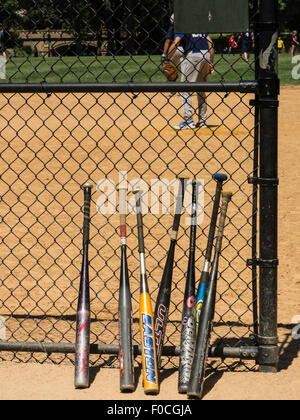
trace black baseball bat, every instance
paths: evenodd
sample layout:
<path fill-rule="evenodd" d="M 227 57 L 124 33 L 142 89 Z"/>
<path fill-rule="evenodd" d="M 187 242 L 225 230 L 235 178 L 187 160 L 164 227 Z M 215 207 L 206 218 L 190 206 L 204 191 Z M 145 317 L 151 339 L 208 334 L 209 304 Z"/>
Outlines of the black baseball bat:
<path fill-rule="evenodd" d="M 120 374 L 120 388 L 121 392 L 127 392 L 134 391 L 135 387 L 134 378 L 134 358 L 132 340 L 132 317 L 131 296 L 127 261 L 126 222 L 126 208 L 127 188 L 119 188 L 119 203 L 120 225 L 121 256 L 120 279 L 119 300 L 119 304 L 118 308 L 119 312 L 119 341 L 120 347 L 119 352 Z"/>
<path fill-rule="evenodd" d="M 140 262 L 140 299 L 139 312 L 140 330 L 142 345 L 142 359 L 143 381 L 144 390 L 145 394 L 151 394 L 155 395 L 159 393 L 159 385 L 157 361 L 154 325 L 151 297 L 149 291 L 147 276 L 146 271 L 143 226 L 141 203 L 141 191 L 135 191 L 136 197 L 136 207 L 138 236 L 138 243 Z"/>
<path fill-rule="evenodd" d="M 83 252 L 78 301 L 77 311 L 75 353 L 75 388 L 85 388 L 89 387 L 89 360 L 90 338 L 90 304 L 89 281 L 89 267 L 88 252 L 89 240 L 90 218 L 90 206 L 92 185 L 88 183 L 83 185 L 84 197 L 84 210 L 83 233 Z"/>
<path fill-rule="evenodd" d="M 193 358 L 196 335 L 195 304 L 196 303 L 195 296 L 195 258 L 196 242 L 197 220 L 197 209 L 198 183 L 195 179 L 192 183 L 192 202 L 191 219 L 190 236 L 189 255 L 187 273 L 183 307 L 181 329 L 180 354 L 178 384 L 178 393 L 186 393 L 190 376 L 192 362 Z"/>
<path fill-rule="evenodd" d="M 227 175 L 219 173 L 217 173 L 212 176 L 216 182 L 216 189 L 215 193 L 211 219 L 210 226 L 205 254 L 205 259 L 203 269 L 201 273 L 198 289 L 196 297 L 196 331 L 197 333 L 201 310 L 205 293 L 206 286 L 209 278 L 209 274 L 210 268 L 212 251 L 217 220 L 219 208 L 220 199 L 222 187 L 223 182 L 227 179 Z"/>
<path fill-rule="evenodd" d="M 162 278 L 156 302 L 154 313 L 154 319 L 157 355 L 157 359 L 158 369 L 160 366 L 161 358 L 164 339 L 169 310 L 171 293 L 175 248 L 177 241 L 179 227 L 183 204 L 186 183 L 185 178 L 179 178 L 180 183 L 179 186 L 179 191 L 176 200 L 175 213 L 174 217 L 170 243 Z"/>
<path fill-rule="evenodd" d="M 215 310 L 216 292 L 217 288 L 218 270 L 219 258 L 221 253 L 223 233 L 224 229 L 228 204 L 231 199 L 232 193 L 223 191 L 222 194 L 222 201 L 221 210 L 215 248 L 215 252 L 208 284 L 206 289 L 202 308 L 200 316 L 197 336 L 195 350 L 188 389 L 187 393 L 189 397 L 201 398 L 203 393 L 203 386 L 210 339 L 212 329 Z"/>

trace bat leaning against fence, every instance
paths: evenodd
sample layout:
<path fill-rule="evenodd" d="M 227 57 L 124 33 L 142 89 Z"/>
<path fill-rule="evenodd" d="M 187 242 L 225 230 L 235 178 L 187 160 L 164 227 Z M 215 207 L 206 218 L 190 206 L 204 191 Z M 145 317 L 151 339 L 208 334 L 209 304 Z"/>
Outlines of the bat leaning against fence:
<path fill-rule="evenodd" d="M 154 319 L 157 355 L 157 359 L 158 369 L 160 366 L 161 358 L 164 339 L 170 303 L 174 258 L 175 248 L 177 241 L 179 227 L 183 204 L 186 184 L 186 178 L 179 178 L 179 189 L 176 201 L 175 212 L 169 248 L 161 282 L 156 302 L 154 314 Z"/>
<path fill-rule="evenodd" d="M 89 240 L 90 218 L 90 206 L 92 185 L 88 183 L 83 185 L 84 197 L 84 210 L 83 233 L 83 252 L 78 301 L 77 311 L 75 351 L 75 388 L 85 388 L 89 387 L 89 361 L 90 339 L 90 304 L 89 281 L 89 267 L 88 252 Z"/>
<path fill-rule="evenodd" d="M 212 328 L 215 309 L 216 294 L 218 275 L 219 258 L 221 253 L 223 234 L 228 205 L 231 199 L 232 193 L 223 191 L 222 194 L 222 203 L 217 236 L 215 248 L 215 252 L 208 284 L 206 289 L 200 316 L 194 356 L 192 366 L 190 379 L 187 393 L 189 397 L 201 398 L 203 393 L 203 386 L 210 339 Z"/>
<path fill-rule="evenodd" d="M 213 175 L 214 180 L 217 182 L 216 187 L 213 206 L 209 232 L 208 236 L 206 249 L 205 254 L 205 259 L 203 269 L 201 274 L 198 288 L 196 296 L 196 331 L 197 333 L 200 314 L 206 287 L 209 278 L 209 274 L 213 244 L 219 208 L 220 199 L 222 187 L 223 182 L 227 179 L 227 175 L 218 173 Z"/>
<path fill-rule="evenodd" d="M 187 273 L 182 314 L 181 332 L 180 351 L 179 370 L 178 383 L 178 393 L 186 393 L 188 385 L 193 357 L 196 337 L 195 303 L 195 258 L 196 242 L 197 220 L 197 203 L 199 184 L 195 179 L 192 183 L 192 202 L 191 219 L 190 236 L 189 255 Z"/>
<path fill-rule="evenodd" d="M 126 251 L 127 251 L 126 235 L 127 189 L 125 188 L 119 188 L 119 203 L 120 225 L 121 257 L 120 277 L 119 300 L 119 341 L 120 347 L 119 352 L 120 374 L 120 388 L 121 392 L 134 391 L 135 386 L 134 379 L 134 358 L 132 340 L 132 317 L 131 298 Z"/>
<path fill-rule="evenodd" d="M 159 388 L 158 373 L 154 325 L 151 299 L 148 286 L 148 282 L 146 272 L 143 226 L 141 203 L 141 191 L 137 191 L 135 191 L 136 201 L 137 226 L 138 232 L 138 243 L 140 262 L 140 305 L 139 310 L 140 326 L 140 330 L 142 346 L 142 358 L 143 380 L 144 390 L 145 394 L 159 394 Z"/>

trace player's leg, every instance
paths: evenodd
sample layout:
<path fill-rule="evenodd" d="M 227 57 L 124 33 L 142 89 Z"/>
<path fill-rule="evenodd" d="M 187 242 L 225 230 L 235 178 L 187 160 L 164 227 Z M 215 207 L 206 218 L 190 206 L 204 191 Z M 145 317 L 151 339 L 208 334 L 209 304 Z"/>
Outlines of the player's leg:
<path fill-rule="evenodd" d="M 174 127 L 177 130 L 192 128 L 196 128 L 193 120 L 192 96 L 189 92 L 182 92 L 180 94 L 182 105 L 183 112 L 183 116 L 184 120 L 178 125 Z M 185 58 L 181 60 L 181 82 L 191 81 L 192 75 L 194 71 L 194 64 L 192 59 L 190 58 L 191 54 L 188 54 Z"/>
<path fill-rule="evenodd" d="M 197 107 L 198 121 L 195 127 L 206 127 L 207 111 L 206 93 L 204 92 L 198 92 L 197 95 L 198 109 Z M 210 54 L 208 51 L 203 51 L 201 54 L 201 59 L 198 67 L 197 82 L 206 82 L 209 74 L 209 70 Z"/>
<path fill-rule="evenodd" d="M 295 46 L 296 45 L 292 44 L 291 49 L 291 54 L 293 58 L 295 54 Z"/>

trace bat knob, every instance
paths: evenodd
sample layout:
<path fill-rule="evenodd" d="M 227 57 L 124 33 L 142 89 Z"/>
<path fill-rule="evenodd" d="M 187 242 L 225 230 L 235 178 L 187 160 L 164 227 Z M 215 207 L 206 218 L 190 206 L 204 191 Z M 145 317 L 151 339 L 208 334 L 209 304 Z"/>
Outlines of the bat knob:
<path fill-rule="evenodd" d="M 233 194 L 231 191 L 226 191 L 222 190 L 222 195 L 224 199 L 230 201 Z"/>
<path fill-rule="evenodd" d="M 226 180 L 228 179 L 226 178 L 228 178 L 226 174 L 219 173 L 215 173 L 213 176 L 214 179 L 218 182 L 222 182 Z"/>
<path fill-rule="evenodd" d="M 85 183 L 82 187 L 82 189 L 85 189 L 83 190 L 88 189 L 92 189 L 93 185 L 90 183 L 89 182 Z"/>

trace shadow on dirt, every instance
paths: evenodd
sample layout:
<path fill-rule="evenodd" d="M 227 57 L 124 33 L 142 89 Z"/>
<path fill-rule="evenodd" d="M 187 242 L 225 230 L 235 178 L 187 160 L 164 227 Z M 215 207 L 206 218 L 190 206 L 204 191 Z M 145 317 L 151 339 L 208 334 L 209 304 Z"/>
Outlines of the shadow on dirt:
<path fill-rule="evenodd" d="M 293 324 L 279 324 L 278 327 L 288 331 L 280 335 L 281 339 L 279 343 L 279 363 L 278 367 L 279 371 L 282 370 L 287 370 L 289 367 L 298 356 L 298 354 L 300 351 L 300 328 L 298 328 L 298 331 L 294 330 L 297 335 L 297 339 L 293 338 L 292 331 L 297 327 Z"/>

